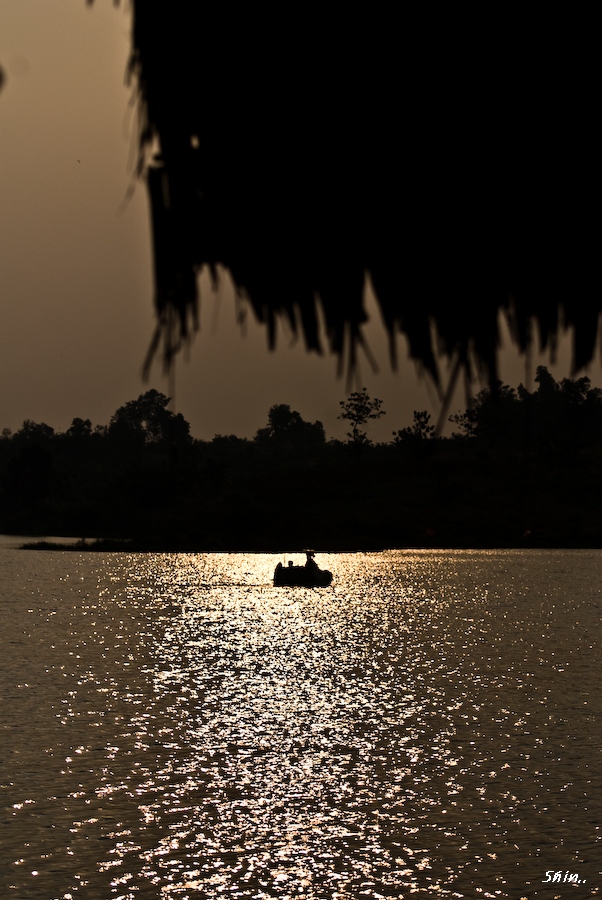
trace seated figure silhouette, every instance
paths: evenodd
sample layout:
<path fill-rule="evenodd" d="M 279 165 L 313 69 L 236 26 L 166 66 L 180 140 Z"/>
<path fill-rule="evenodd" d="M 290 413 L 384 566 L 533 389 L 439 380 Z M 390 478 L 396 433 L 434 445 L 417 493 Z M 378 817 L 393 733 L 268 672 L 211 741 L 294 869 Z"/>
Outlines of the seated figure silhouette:
<path fill-rule="evenodd" d="M 314 559 L 315 554 L 314 551 L 306 551 L 306 559 L 305 568 L 310 571 L 317 571 L 320 569 Z"/>

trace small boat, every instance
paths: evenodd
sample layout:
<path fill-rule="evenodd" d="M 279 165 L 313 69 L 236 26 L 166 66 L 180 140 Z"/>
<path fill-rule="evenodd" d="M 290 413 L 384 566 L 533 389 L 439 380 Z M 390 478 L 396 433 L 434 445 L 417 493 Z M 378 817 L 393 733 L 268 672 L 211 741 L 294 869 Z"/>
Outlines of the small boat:
<path fill-rule="evenodd" d="M 279 563 L 276 567 L 274 574 L 274 586 L 328 587 L 332 582 L 333 577 L 331 572 L 327 570 L 322 570 L 318 567 L 313 558 L 315 552 L 311 551 L 306 551 L 307 559 L 306 564 L 302 566 L 296 566 L 290 561 L 286 567 Z"/>

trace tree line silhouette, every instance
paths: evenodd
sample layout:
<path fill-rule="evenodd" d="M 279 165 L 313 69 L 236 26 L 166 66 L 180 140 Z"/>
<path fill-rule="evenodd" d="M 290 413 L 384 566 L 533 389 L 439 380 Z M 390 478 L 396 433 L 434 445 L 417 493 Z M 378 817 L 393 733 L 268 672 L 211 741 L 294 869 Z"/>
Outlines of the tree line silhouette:
<path fill-rule="evenodd" d="M 47 534 L 110 538 L 140 549 L 177 550 L 292 550 L 312 546 L 328 549 L 375 549 L 386 547 L 602 546 L 598 512 L 602 481 L 602 392 L 585 377 L 557 382 L 544 366 L 537 369 L 534 392 L 497 383 L 482 390 L 463 411 L 449 418 L 455 429 L 450 437 L 438 436 L 427 411 L 415 411 L 412 425 L 393 432 L 390 443 L 373 443 L 368 435 L 370 422 L 386 414 L 381 401 L 370 397 L 365 388 L 342 401 L 339 417 L 350 425 L 346 441 L 328 440 L 322 422 L 309 422 L 285 403 L 270 407 L 267 424 L 250 439 L 218 434 L 210 441 L 193 439 L 185 417 L 168 410 L 169 398 L 153 389 L 116 410 L 108 425 L 93 427 L 89 419 L 76 418 L 64 433 L 27 419 L 15 434 L 5 429 L 0 440 L 0 531 L 15 534 Z"/>

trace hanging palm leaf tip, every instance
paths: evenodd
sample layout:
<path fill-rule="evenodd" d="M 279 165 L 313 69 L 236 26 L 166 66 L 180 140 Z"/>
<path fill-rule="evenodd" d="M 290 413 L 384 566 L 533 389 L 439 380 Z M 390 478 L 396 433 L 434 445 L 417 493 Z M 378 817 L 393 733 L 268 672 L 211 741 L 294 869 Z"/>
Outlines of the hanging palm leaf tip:
<path fill-rule="evenodd" d="M 322 311 L 330 349 L 353 362 L 365 318 L 364 289 L 370 279 L 393 347 L 396 333 L 406 334 L 411 354 L 438 379 L 436 359 L 443 354 L 470 371 L 473 365 L 495 380 L 500 310 L 508 317 L 514 340 L 523 351 L 536 335 L 542 347 L 552 349 L 560 326 L 575 326 L 574 368 L 586 365 L 594 353 L 601 302 L 594 231 L 599 190 L 594 161 L 598 159 L 593 96 L 593 57 L 569 51 L 566 19 L 544 40 L 526 19 L 464 22 L 456 8 L 448 21 L 441 10 L 425 24 L 417 14 L 362 7 L 337 19 L 296 7 L 229 6 L 222 4 L 134 0 L 131 69 L 139 90 L 142 115 L 141 158 L 151 197 L 158 329 L 168 358 L 197 325 L 197 274 L 206 265 L 214 275 L 223 265 L 275 342 L 278 318 L 302 333 L 308 348 L 321 350 L 318 309 Z"/>

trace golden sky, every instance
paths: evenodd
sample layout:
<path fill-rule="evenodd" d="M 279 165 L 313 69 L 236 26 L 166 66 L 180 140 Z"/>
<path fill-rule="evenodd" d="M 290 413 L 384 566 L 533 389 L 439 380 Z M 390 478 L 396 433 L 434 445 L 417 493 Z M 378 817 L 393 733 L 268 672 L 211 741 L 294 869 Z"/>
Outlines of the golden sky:
<path fill-rule="evenodd" d="M 134 181 L 136 117 L 132 86 L 125 85 L 130 23 L 126 3 L 115 9 L 112 0 L 96 0 L 91 8 L 82 0 L 2 0 L 0 7 L 0 65 L 7 77 L 0 98 L 0 428 L 18 429 L 26 417 L 64 431 L 76 415 L 106 425 L 115 409 L 152 387 L 169 395 L 175 383 L 175 407 L 190 422 L 193 436 L 210 440 L 216 433 L 251 436 L 266 423 L 269 406 L 287 402 L 307 420 L 322 420 L 328 437 L 343 437 L 347 426 L 338 420 L 339 401 L 348 395 L 347 380 L 338 376 L 334 357 L 310 355 L 281 328 L 276 353 L 268 353 L 266 335 L 249 313 L 244 331 L 236 322 L 237 306 L 226 276 L 217 295 L 204 277 L 201 284 L 201 329 L 186 357 L 177 362 L 174 382 L 169 383 L 156 363 L 149 383 L 142 381 L 141 369 L 153 328 L 150 243 L 147 199 L 144 184 Z M 382 398 L 387 415 L 370 427 L 369 435 L 377 440 L 390 440 L 393 431 L 411 424 L 414 409 L 429 409 L 435 419 L 439 411 L 435 391 L 405 357 L 405 342 L 399 341 L 399 371 L 391 373 L 386 340 L 374 306 L 368 302 L 373 315 L 365 334 L 380 367 L 375 374 L 364 359 L 351 390 L 366 386 L 370 395 Z M 536 355 L 526 376 L 525 362 L 512 352 L 503 353 L 501 375 L 512 386 L 522 381 L 531 389 L 536 364 L 545 363 L 558 379 L 569 374 L 569 349 L 565 340 L 556 365 Z M 463 389 L 457 391 L 449 413 L 465 408 Z M 587 374 L 600 384 L 598 365 Z"/>

